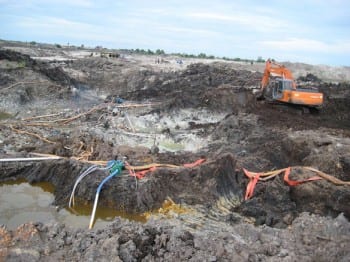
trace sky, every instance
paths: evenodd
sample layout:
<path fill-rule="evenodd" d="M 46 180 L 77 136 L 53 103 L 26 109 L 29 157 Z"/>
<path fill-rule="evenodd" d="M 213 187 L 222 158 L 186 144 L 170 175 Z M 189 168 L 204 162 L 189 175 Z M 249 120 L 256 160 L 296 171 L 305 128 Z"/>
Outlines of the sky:
<path fill-rule="evenodd" d="M 59 44 L 82 45 L 91 47 L 100 46 L 119 49 L 162 49 L 167 53 L 207 54 L 222 57 L 256 59 L 260 57 L 264 59 L 271 58 L 281 62 L 287 61 L 338 66 L 350 66 L 350 0 L 306 0 L 302 1 L 288 0 L 217 0 L 187 0 L 149 0 L 145 1 L 137 0 L 114 1 L 98 0 L 0 0 L 0 39 Z"/>

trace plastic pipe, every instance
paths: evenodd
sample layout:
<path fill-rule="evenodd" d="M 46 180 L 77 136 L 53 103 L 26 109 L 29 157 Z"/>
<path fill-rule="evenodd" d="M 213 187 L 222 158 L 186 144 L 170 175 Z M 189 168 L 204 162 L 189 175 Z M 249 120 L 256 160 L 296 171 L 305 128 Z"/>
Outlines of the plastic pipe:
<path fill-rule="evenodd" d="M 135 133 L 135 129 L 131 121 L 130 120 L 130 119 L 127 113 L 125 111 L 124 114 L 126 118 L 133 133 Z"/>
<path fill-rule="evenodd" d="M 53 157 L 49 156 L 51 157 L 40 157 L 24 158 L 8 158 L 0 159 L 0 162 L 15 162 L 32 161 L 38 161 L 55 160 L 62 159 L 62 157 L 58 157 L 52 156 Z"/>
<path fill-rule="evenodd" d="M 73 188 L 72 192 L 70 196 L 69 203 L 69 207 L 71 207 L 73 202 L 73 207 L 74 205 L 74 197 L 75 191 L 78 185 L 83 178 L 87 175 L 94 171 L 99 167 L 95 165 L 94 165 L 92 166 L 91 166 L 80 175 L 79 176 L 76 181 Z"/>
<path fill-rule="evenodd" d="M 94 165 L 90 167 L 81 174 L 76 181 L 71 194 L 69 202 L 69 207 L 72 207 L 72 204 L 75 205 L 74 200 L 75 191 L 78 185 L 84 177 L 85 177 L 96 170 L 104 171 L 110 169 L 113 165 L 113 163 L 109 163 L 106 168 L 100 168 L 96 165 Z"/>
<path fill-rule="evenodd" d="M 118 174 L 120 170 L 118 169 L 116 169 L 116 170 L 104 179 L 100 184 L 97 189 L 92 213 L 89 226 L 89 229 L 92 229 L 94 222 L 95 215 L 98 202 L 99 196 L 99 194 L 104 184 L 113 177 Z"/>

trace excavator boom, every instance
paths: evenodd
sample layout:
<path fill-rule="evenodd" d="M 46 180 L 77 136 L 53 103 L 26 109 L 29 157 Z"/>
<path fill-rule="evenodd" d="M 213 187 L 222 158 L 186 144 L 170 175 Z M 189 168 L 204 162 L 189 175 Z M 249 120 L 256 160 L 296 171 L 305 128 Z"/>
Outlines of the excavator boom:
<path fill-rule="evenodd" d="M 261 87 L 264 88 L 268 85 L 270 77 L 271 76 L 278 76 L 284 79 L 294 80 L 293 76 L 290 70 L 289 70 L 284 66 L 280 64 L 270 61 L 272 60 L 267 60 L 264 72 L 264 75 L 261 82 Z M 295 83 L 294 86 L 295 88 Z"/>

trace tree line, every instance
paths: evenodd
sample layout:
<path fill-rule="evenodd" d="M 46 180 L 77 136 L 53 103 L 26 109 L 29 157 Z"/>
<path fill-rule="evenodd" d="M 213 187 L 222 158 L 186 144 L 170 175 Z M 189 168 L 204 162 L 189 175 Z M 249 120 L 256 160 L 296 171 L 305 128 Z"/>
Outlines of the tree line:
<path fill-rule="evenodd" d="M 150 55 L 172 55 L 181 57 L 186 58 L 192 58 L 213 59 L 221 59 L 229 61 L 243 62 L 247 62 L 248 63 L 253 62 L 264 63 L 266 59 L 264 59 L 260 56 L 256 59 L 247 59 L 236 57 L 237 58 L 232 58 L 224 56 L 225 57 L 220 57 L 212 55 L 208 55 L 202 52 L 196 55 L 197 54 L 178 53 L 174 53 L 166 54 L 164 50 L 160 49 L 155 49 L 157 50 L 153 51 L 149 49 L 142 49 L 136 48 L 138 49 L 123 49 L 120 51 L 126 51 L 137 54 Z"/>

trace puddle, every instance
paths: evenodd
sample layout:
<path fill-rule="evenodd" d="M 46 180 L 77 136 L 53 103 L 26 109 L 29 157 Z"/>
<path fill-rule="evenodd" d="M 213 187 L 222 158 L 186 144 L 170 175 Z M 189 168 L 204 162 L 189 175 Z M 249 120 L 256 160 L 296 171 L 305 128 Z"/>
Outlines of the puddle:
<path fill-rule="evenodd" d="M 165 151 L 174 152 L 186 149 L 185 148 L 185 146 L 179 143 L 176 143 L 170 140 L 164 140 L 159 143 L 159 147 L 162 153 L 163 152 Z"/>
<path fill-rule="evenodd" d="M 0 111 L 0 120 L 4 120 L 12 117 L 12 115 L 6 112 L 2 111 Z"/>
<path fill-rule="evenodd" d="M 121 217 L 126 219 L 143 223 L 145 223 L 147 220 L 146 216 L 142 214 L 132 214 L 121 211 L 115 210 L 109 208 L 98 206 L 96 211 L 96 215 L 97 221 L 95 221 L 94 228 L 98 227 L 102 219 L 102 223 L 103 222 L 113 221 L 116 216 Z M 75 217 L 81 217 L 85 220 L 86 218 L 86 223 L 84 224 L 88 226 L 93 206 L 91 205 L 83 204 L 79 204 L 75 206 L 73 207 L 75 208 L 68 209 L 70 208 L 65 209 L 65 210 L 70 212 Z"/>
<path fill-rule="evenodd" d="M 62 209 L 58 211 L 52 204 L 54 200 L 54 196 L 53 193 L 54 189 L 53 185 L 47 182 L 42 182 L 31 185 L 23 179 L 0 184 L 0 224 L 4 224 L 10 229 L 14 229 L 23 223 L 34 222 L 41 222 L 46 223 L 52 221 L 63 223 L 72 227 L 81 228 L 88 228 L 92 207 L 91 205 L 79 205 L 73 209 Z M 147 218 L 143 215 L 135 215 L 102 207 L 98 207 L 96 213 L 94 228 L 103 228 L 112 221 L 117 216 L 119 216 L 131 220 L 142 222 L 146 222 Z"/>

